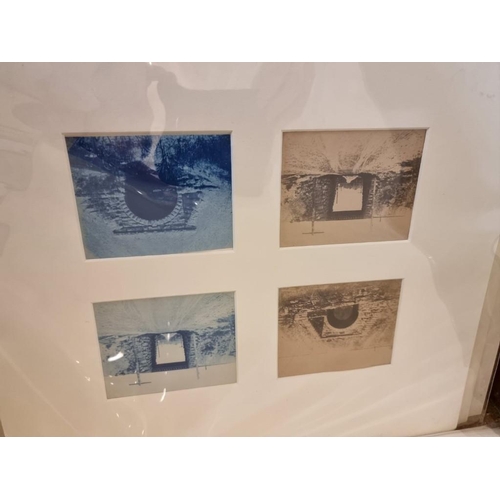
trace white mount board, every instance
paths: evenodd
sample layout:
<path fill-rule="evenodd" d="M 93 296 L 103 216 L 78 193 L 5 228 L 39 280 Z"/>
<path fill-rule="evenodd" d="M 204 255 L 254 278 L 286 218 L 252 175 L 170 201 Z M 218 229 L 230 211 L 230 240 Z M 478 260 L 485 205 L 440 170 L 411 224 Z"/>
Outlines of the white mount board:
<path fill-rule="evenodd" d="M 1 64 L 0 69 L 0 183 L 2 190 L 0 201 L 0 416 L 6 435 L 418 435 L 451 430 L 456 426 L 476 332 L 499 231 L 500 187 L 499 65 L 495 64 L 133 64 Z M 122 258 L 86 262 L 63 134 L 206 132 L 231 131 L 233 175 L 234 249 L 189 254 Z M 283 130 L 373 129 L 428 128 L 409 241 L 279 248 L 281 144 Z M 92 302 L 216 292 L 236 291 L 237 384 L 110 400 L 106 400 Z M 366 369 L 277 378 L 278 287 L 403 278 L 392 364 Z"/>

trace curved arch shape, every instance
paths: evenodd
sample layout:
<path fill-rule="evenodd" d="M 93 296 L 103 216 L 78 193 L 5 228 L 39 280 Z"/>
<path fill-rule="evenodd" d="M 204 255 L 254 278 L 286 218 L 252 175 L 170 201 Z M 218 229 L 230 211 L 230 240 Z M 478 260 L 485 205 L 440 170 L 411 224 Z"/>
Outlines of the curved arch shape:
<path fill-rule="evenodd" d="M 175 189 L 163 190 L 163 198 L 156 198 L 151 190 L 137 182 L 134 178 L 126 182 L 125 187 L 125 196 L 124 200 L 127 207 L 135 216 L 146 221 L 159 221 L 168 217 L 174 210 L 178 203 L 178 195 Z"/>
<path fill-rule="evenodd" d="M 354 324 L 357 319 L 359 315 L 359 308 L 357 304 L 353 305 L 340 306 L 335 308 L 326 310 L 326 317 L 328 322 L 333 328 L 340 329 L 345 329 Z"/>

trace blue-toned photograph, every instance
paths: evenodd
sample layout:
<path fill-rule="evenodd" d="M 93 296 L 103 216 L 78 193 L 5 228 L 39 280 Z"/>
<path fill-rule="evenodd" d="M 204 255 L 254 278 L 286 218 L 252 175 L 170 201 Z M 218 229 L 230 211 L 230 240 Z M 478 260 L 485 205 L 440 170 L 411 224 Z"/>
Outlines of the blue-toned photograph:
<path fill-rule="evenodd" d="M 76 198 L 85 252 L 87 259 L 182 253 L 232 248 L 232 201 L 231 146 L 229 133 L 206 135 L 155 135 L 66 137 L 66 142 Z"/>
<path fill-rule="evenodd" d="M 236 383 L 236 355 L 234 294 L 226 292 L 207 294 L 98 303 L 94 307 L 107 399 L 155 393 L 165 393 L 170 391 Z"/>

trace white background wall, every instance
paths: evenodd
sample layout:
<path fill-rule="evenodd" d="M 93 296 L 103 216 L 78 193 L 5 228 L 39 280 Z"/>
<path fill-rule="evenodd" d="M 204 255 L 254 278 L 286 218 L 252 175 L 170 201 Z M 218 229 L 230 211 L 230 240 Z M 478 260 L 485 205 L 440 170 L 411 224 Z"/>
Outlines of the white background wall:
<path fill-rule="evenodd" d="M 450 430 L 456 426 L 473 346 L 500 225 L 499 65 L 493 64 L 138 64 L 48 64 L 0 65 L 0 309 L 0 415 L 6 435 L 418 435 Z M 128 133 L 132 132 L 232 131 L 235 250 L 190 254 L 85 261 L 63 133 Z M 309 129 L 403 128 L 429 127 L 409 241 L 279 249 L 279 206 L 282 130 Z M 106 400 L 91 302 L 232 290 L 236 291 L 238 384 L 113 400 Z M 391 366 L 277 379 L 277 288 L 288 286 L 392 278 L 404 278 Z"/>

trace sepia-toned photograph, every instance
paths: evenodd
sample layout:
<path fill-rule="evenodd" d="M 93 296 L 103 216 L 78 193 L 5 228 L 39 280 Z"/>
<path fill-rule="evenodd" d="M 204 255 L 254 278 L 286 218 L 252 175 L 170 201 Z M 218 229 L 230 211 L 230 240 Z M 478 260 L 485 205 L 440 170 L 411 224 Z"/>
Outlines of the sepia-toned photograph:
<path fill-rule="evenodd" d="M 209 135 L 151 135 L 66 137 L 66 142 L 76 198 L 85 252 L 87 259 L 182 253 L 232 248 L 232 187 L 230 134 L 213 134 Z"/>
<path fill-rule="evenodd" d="M 236 383 L 236 351 L 235 328 L 234 293 L 230 292 L 109 302 L 94 304 L 94 309 L 107 399 L 154 393 L 164 393 L 172 391 L 232 383 Z"/>
<path fill-rule="evenodd" d="M 403 240 L 408 238 L 426 131 L 422 129 L 409 130 L 368 130 L 283 132 L 281 190 L 281 214 L 280 243 L 281 247 Z"/>
<path fill-rule="evenodd" d="M 391 363 L 393 344 L 402 279 L 305 286 L 279 289 L 278 373 L 278 377 L 283 377 L 323 372 L 358 369 Z"/>

